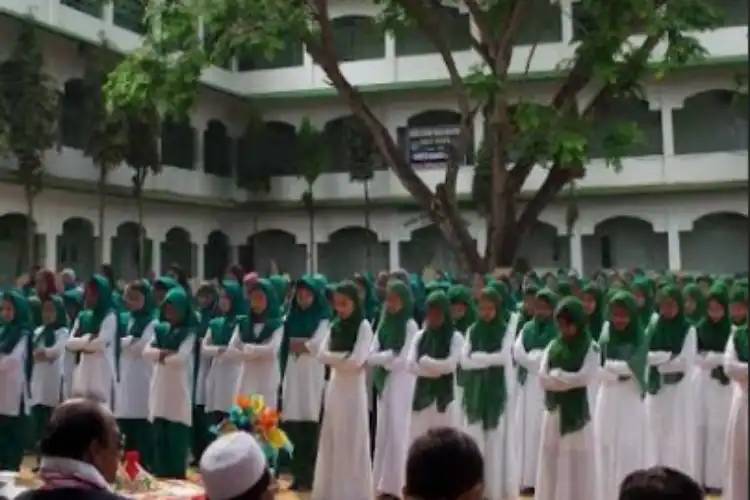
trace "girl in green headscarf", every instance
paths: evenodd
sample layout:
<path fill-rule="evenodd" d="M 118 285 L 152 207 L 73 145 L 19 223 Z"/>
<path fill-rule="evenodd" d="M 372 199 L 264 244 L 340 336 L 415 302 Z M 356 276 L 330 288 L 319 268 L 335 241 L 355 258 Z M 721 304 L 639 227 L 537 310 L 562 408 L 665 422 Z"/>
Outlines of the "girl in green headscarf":
<path fill-rule="evenodd" d="M 33 362 L 33 368 L 30 388 L 31 404 L 31 411 L 34 427 L 34 436 L 40 438 L 43 434 L 53 410 L 61 401 L 61 395 L 60 386 L 65 348 L 69 331 L 66 312 L 62 299 L 57 295 L 47 295 L 42 305 L 42 325 L 35 330 L 31 345 L 31 355 Z"/>
<path fill-rule="evenodd" d="M 87 284 L 84 293 L 85 310 L 78 317 L 72 329 L 67 344 L 68 350 L 81 355 L 73 376 L 73 392 L 77 394 L 90 394 L 110 406 L 116 378 L 115 368 L 116 350 L 116 341 L 120 327 L 119 314 L 113 303 L 113 295 L 109 280 L 105 276 L 97 274 L 93 276 Z"/>
<path fill-rule="evenodd" d="M 169 290 L 160 306 L 159 322 L 155 327 L 153 340 L 144 350 L 143 357 L 154 362 L 154 370 L 150 387 L 150 415 L 153 427 L 154 449 L 152 472 L 158 478 L 185 479 L 191 440 L 190 430 L 192 423 L 192 364 L 195 334 L 197 327 L 197 318 L 191 304 L 191 299 L 180 285 Z"/>
<path fill-rule="evenodd" d="M 128 323 L 123 337 L 118 340 L 120 344 L 117 362 L 119 370 L 119 379 L 115 393 L 115 415 L 118 420 L 118 424 L 125 437 L 125 450 L 139 452 L 142 465 L 150 470 L 153 464 L 153 438 L 151 425 L 149 421 L 149 393 L 146 389 L 150 385 L 153 372 L 153 362 L 143 357 L 145 348 L 153 341 L 157 321 L 151 286 L 144 280 L 138 280 L 127 285 L 122 296 L 124 305 L 129 313 Z"/>
<path fill-rule="evenodd" d="M 748 349 L 748 326 L 746 324 L 734 329 L 725 351 L 724 369 L 733 384 L 734 388 L 732 400 L 728 418 L 725 457 L 725 469 L 723 498 L 727 500 L 743 500 L 749 497 L 748 482 Z"/>
<path fill-rule="evenodd" d="M 280 382 L 279 351 L 283 338 L 283 329 L 281 301 L 277 290 L 269 279 L 260 279 L 249 287 L 250 317 L 243 318 L 239 323 L 230 344 L 242 352 L 242 372 L 239 379 L 238 394 L 248 396 L 254 394 L 262 396 L 268 408 L 278 408 L 278 389 Z"/>
<path fill-rule="evenodd" d="M 636 277 L 633 281 L 630 287 L 639 309 L 639 315 L 641 323 L 644 327 L 648 327 L 649 324 L 656 320 L 658 315 L 654 310 L 654 299 L 653 297 L 654 291 L 648 279 L 644 277 Z"/>
<path fill-rule="evenodd" d="M 410 436 L 410 443 L 433 427 L 458 426 L 458 413 L 455 402 L 454 391 L 455 373 L 463 344 L 463 336 L 455 330 L 452 320 L 450 302 L 446 294 L 441 291 L 434 291 L 427 298 L 426 305 L 425 324 L 423 330 L 417 333 L 409 353 L 408 366 L 417 377 L 412 405 Z"/>
<path fill-rule="evenodd" d="M 476 304 L 468 287 L 460 285 L 452 285 L 446 293 L 451 304 L 451 314 L 455 330 L 465 336 L 468 330 L 476 320 Z M 463 373 L 459 365 L 456 371 L 456 401 L 462 401 L 463 389 Z M 460 404 L 457 411 L 461 412 Z"/>
<path fill-rule="evenodd" d="M 534 304 L 536 295 L 540 288 L 534 284 L 527 284 L 523 289 L 521 301 L 519 302 L 518 309 L 519 316 L 514 334 L 516 337 L 521 332 L 526 323 L 533 318 Z"/>
<path fill-rule="evenodd" d="M 706 310 L 706 296 L 700 287 L 695 283 L 687 283 L 682 291 L 684 297 L 685 309 L 685 316 L 692 325 L 696 326 L 701 320 L 705 318 Z"/>
<path fill-rule="evenodd" d="M 331 311 L 326 294 L 327 282 L 307 274 L 296 282 L 294 296 L 287 316 L 284 322 L 284 336 L 280 357 L 282 377 L 282 405 L 283 425 L 295 447 L 290 463 L 293 480 L 292 488 L 296 491 L 309 491 L 312 487 L 318 439 L 319 423 L 322 406 L 323 391 L 325 386 L 325 368 L 315 356 L 330 327 Z"/>
<path fill-rule="evenodd" d="M 485 475 L 484 490 L 485 498 L 492 500 L 516 499 L 518 491 L 517 476 L 515 472 L 515 448 L 512 438 L 509 409 L 511 400 L 507 388 L 506 373 L 512 374 L 511 351 L 514 340 L 514 326 L 507 323 L 502 314 L 502 298 L 495 288 L 487 287 L 481 293 L 478 303 L 478 320 L 470 327 L 462 350 L 461 365 L 464 370 L 465 383 L 462 401 L 463 412 L 466 418 L 467 431 L 476 441 L 484 458 Z"/>
<path fill-rule="evenodd" d="M 19 471 L 23 460 L 26 431 L 26 420 L 25 407 L 27 403 L 26 396 L 31 376 L 30 350 L 33 331 L 33 327 L 27 299 L 19 292 L 12 290 L 3 293 L 2 298 L 0 316 L 2 320 L 0 327 L 0 371 L 2 371 L 2 389 L 0 393 L 0 470 Z"/>
<path fill-rule="evenodd" d="M 373 469 L 374 486 L 379 495 L 388 495 L 399 499 L 404 485 L 404 469 L 409 444 L 408 439 L 408 425 L 404 425 L 409 419 L 414 388 L 414 377 L 406 368 L 408 353 L 414 337 L 419 329 L 412 316 L 414 308 L 412 291 L 409 285 L 399 280 L 393 279 L 387 284 L 381 317 L 368 361 L 373 368 L 373 382 L 378 396 Z"/>
<path fill-rule="evenodd" d="M 724 463 L 714 458 L 723 455 L 726 436 L 727 416 L 731 406 L 732 389 L 730 382 L 723 369 L 724 353 L 732 331 L 732 326 L 729 314 L 729 298 L 725 286 L 719 282 L 711 287 L 707 295 L 707 312 L 696 325 L 698 349 L 696 360 L 697 368 L 693 375 L 696 393 L 701 396 L 696 400 L 698 425 L 696 439 L 696 472 L 694 476 L 711 494 L 718 495 L 723 485 L 724 477 Z"/>
<path fill-rule="evenodd" d="M 191 453 L 194 465 L 198 463 L 203 452 L 213 439 L 210 430 L 210 423 L 206 409 L 206 382 L 212 360 L 202 353 L 202 344 L 209 328 L 210 322 L 220 314 L 218 292 L 217 286 L 209 282 L 204 282 L 197 289 L 195 295 L 196 303 L 199 313 L 199 323 L 196 331 L 193 361 L 193 416 Z"/>
<path fill-rule="evenodd" d="M 605 307 L 604 300 L 604 295 L 596 282 L 588 282 L 582 289 L 582 300 L 586 316 L 587 327 L 592 338 L 597 341 L 601 333 L 604 322 Z"/>
<path fill-rule="evenodd" d="M 603 326 L 599 342 L 603 362 L 593 424 L 598 431 L 597 445 L 600 458 L 599 482 L 602 489 L 598 498 L 616 498 L 621 483 L 627 474 L 643 466 L 646 462 L 646 440 L 647 416 L 643 399 L 646 389 L 646 370 L 648 346 L 644 328 L 640 321 L 638 307 L 631 293 L 625 290 L 619 290 L 613 294 L 607 305 L 608 319 Z"/>
<path fill-rule="evenodd" d="M 731 288 L 729 297 L 730 305 L 730 315 L 733 326 L 737 326 L 746 325 L 748 322 L 748 288 L 746 283 L 735 283 Z"/>
<path fill-rule="evenodd" d="M 365 316 L 364 306 L 361 301 L 357 285 L 351 281 L 345 281 L 335 287 L 334 304 L 336 315 L 318 353 L 318 358 L 331 368 L 331 376 L 326 388 L 325 404 L 314 477 L 315 497 L 328 500 L 370 499 L 373 491 L 372 469 L 368 420 L 368 398 L 365 381 L 365 366 L 373 339 L 371 327 Z"/>
<path fill-rule="evenodd" d="M 556 294 L 545 287 L 537 293 L 534 302 L 534 317 L 528 321 L 516 339 L 513 350 L 514 358 L 517 364 L 517 385 L 516 422 L 520 439 L 518 445 L 520 450 L 519 465 L 519 483 L 523 494 L 528 495 L 532 493 L 536 483 L 537 464 L 539 452 L 539 443 L 541 428 L 541 418 L 543 411 L 543 393 L 537 379 L 542 354 L 550 342 L 556 338 L 557 332 L 554 322 L 553 313 L 558 299 Z"/>
<path fill-rule="evenodd" d="M 535 498 L 543 500 L 600 500 L 600 494 L 597 487 L 596 444 L 591 416 L 591 409 L 593 402 L 589 402 L 588 389 L 599 372 L 599 351 L 588 332 L 582 303 L 576 297 L 567 297 L 558 304 L 554 314 L 559 334 L 547 347 L 541 361 L 538 376 L 545 394 L 545 409 L 542 422 L 538 471 Z"/>
<path fill-rule="evenodd" d="M 215 423 L 219 423 L 234 404 L 236 396 L 236 384 L 241 372 L 241 351 L 229 344 L 239 321 L 246 317 L 248 312 L 242 285 L 235 280 L 223 280 L 219 292 L 219 303 L 220 315 L 211 320 L 201 346 L 201 352 L 205 359 L 210 361 L 210 367 L 206 377 L 205 390 L 206 395 L 205 404 L 205 411 Z"/>
<path fill-rule="evenodd" d="M 682 293 L 676 285 L 665 285 L 658 294 L 658 317 L 651 324 L 647 331 L 650 344 L 649 361 L 650 368 L 648 379 L 649 391 L 646 401 L 651 437 L 649 463 L 657 463 L 694 473 L 696 422 L 696 407 L 694 397 L 694 387 L 691 380 L 685 376 L 693 368 L 697 351 L 697 342 L 695 328 L 691 326 L 684 314 L 684 302 Z"/>
<path fill-rule="evenodd" d="M 74 334 L 73 328 L 80 313 L 84 308 L 83 291 L 79 288 L 76 288 L 64 291 L 61 295 L 66 309 L 70 335 Z M 63 400 L 71 397 L 73 388 L 72 389 L 73 376 L 77 363 L 77 354 L 64 349 L 62 393 Z"/>

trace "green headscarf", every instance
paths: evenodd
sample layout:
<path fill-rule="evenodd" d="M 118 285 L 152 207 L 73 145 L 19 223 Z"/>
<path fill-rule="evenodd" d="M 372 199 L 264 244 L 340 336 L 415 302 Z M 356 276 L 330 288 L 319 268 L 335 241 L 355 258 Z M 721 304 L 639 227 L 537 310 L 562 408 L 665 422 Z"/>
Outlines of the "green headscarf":
<path fill-rule="evenodd" d="M 380 351 L 392 351 L 396 357 L 402 350 L 406 340 L 407 322 L 411 319 L 414 307 L 413 298 L 410 286 L 399 280 L 390 280 L 387 286 L 386 296 L 396 294 L 399 298 L 402 305 L 401 309 L 395 313 L 390 313 L 384 307 L 376 332 Z M 378 394 L 382 394 L 390 372 L 385 367 L 377 366 L 373 369 L 373 382 Z"/>
<path fill-rule="evenodd" d="M 87 292 L 92 289 L 96 290 L 97 296 L 96 304 L 92 307 L 87 308 L 84 312 L 79 315 L 79 324 L 77 336 L 81 336 L 89 334 L 94 336 L 98 335 L 103 321 L 109 314 L 114 312 L 113 295 L 108 279 L 104 275 L 96 274 L 89 281 L 87 285 Z"/>
<path fill-rule="evenodd" d="M 230 310 L 220 316 L 213 319 L 209 322 L 209 328 L 211 335 L 212 346 L 225 347 L 229 344 L 238 320 L 247 316 L 247 305 L 245 300 L 243 287 L 236 280 L 228 279 L 221 282 L 221 288 L 226 295 L 230 303 Z"/>
<path fill-rule="evenodd" d="M 83 292 L 78 288 L 74 288 L 65 291 L 60 295 L 68 312 L 68 318 L 71 323 L 78 317 L 78 315 L 83 308 Z M 72 314 L 69 313 L 73 310 Z"/>
<path fill-rule="evenodd" d="M 462 318 L 453 318 L 454 328 L 463 335 L 465 335 L 468 329 L 476 320 L 476 305 L 471 295 L 471 291 L 465 285 L 452 285 L 448 291 L 447 295 L 451 305 L 458 304 L 466 306 L 466 312 Z"/>
<path fill-rule="evenodd" d="M 738 360 L 744 363 L 748 363 L 748 328 L 747 323 L 735 329 L 733 336 L 733 341 L 735 350 Z"/>
<path fill-rule="evenodd" d="M 438 327 L 426 326 L 421 336 L 417 349 L 417 360 L 426 355 L 438 361 L 449 357 L 453 338 L 455 331 L 451 317 L 450 301 L 445 293 L 439 290 L 431 293 L 427 298 L 426 303 L 427 309 L 438 309 L 443 317 L 443 323 Z M 449 404 L 454 400 L 454 377 L 452 373 L 435 378 L 417 377 L 412 407 L 413 411 L 421 411 L 435 403 L 439 412 L 444 412 Z"/>
<path fill-rule="evenodd" d="M 741 303 L 747 306 L 748 302 L 748 288 L 745 284 L 738 282 L 733 285 L 730 291 L 729 300 L 730 304 L 735 303 Z M 731 320 L 735 326 L 739 326 L 747 323 L 747 318 L 746 316 L 744 323 L 736 324 L 732 318 Z"/>
<path fill-rule="evenodd" d="M 726 288 L 723 284 L 719 283 L 711 287 L 706 298 L 708 302 L 714 301 L 720 305 L 724 311 L 724 315 L 718 322 L 714 322 L 707 314 L 696 324 L 698 352 L 708 352 L 723 353 L 725 349 L 732 332 L 732 325 L 729 313 L 729 297 Z M 716 366 L 711 373 L 711 377 L 723 385 L 728 385 L 730 381 L 726 375 L 722 366 Z"/>
<path fill-rule="evenodd" d="M 139 280 L 127 286 L 127 291 L 133 291 L 143 296 L 144 302 L 143 307 L 136 311 L 129 311 L 129 319 L 132 320 L 125 335 L 136 339 L 140 339 L 146 327 L 149 323 L 155 319 L 155 315 L 156 307 L 154 301 L 152 287 L 144 280 Z"/>
<path fill-rule="evenodd" d="M 695 310 L 690 315 L 686 314 L 687 320 L 694 326 L 698 324 L 701 320 L 705 318 L 706 312 L 706 297 L 700 287 L 694 283 L 688 283 L 683 289 L 683 295 L 686 302 L 689 298 L 695 302 Z"/>
<path fill-rule="evenodd" d="M 536 315 L 532 319 L 525 324 L 522 333 L 521 331 L 523 347 L 526 352 L 530 352 L 536 350 L 544 350 L 557 336 L 557 330 L 553 316 L 543 318 Z M 535 298 L 546 302 L 554 310 L 558 301 L 558 296 L 548 288 L 544 288 L 537 293 Z M 520 384 L 524 385 L 528 377 L 528 370 L 520 364 L 517 369 L 517 379 Z"/>
<path fill-rule="evenodd" d="M 161 322 L 155 327 L 155 338 L 154 343 L 157 348 L 176 352 L 188 337 L 195 334 L 195 330 L 197 326 L 195 319 L 196 318 L 191 304 L 191 300 L 187 293 L 180 285 L 171 289 L 167 294 L 159 308 Z M 171 306 L 177 313 L 179 318 L 179 324 L 175 325 L 170 325 L 166 320 L 165 313 L 167 306 Z"/>
<path fill-rule="evenodd" d="M 612 307 L 622 307 L 628 312 L 629 322 L 623 331 L 617 331 L 610 320 L 608 331 L 599 339 L 603 359 L 626 361 L 641 391 L 643 397 L 647 390 L 647 383 L 646 378 L 648 366 L 647 362 L 649 344 L 646 337 L 645 328 L 641 323 L 637 304 L 631 292 L 624 290 L 619 290 L 610 298 L 607 309 L 611 315 Z"/>
<path fill-rule="evenodd" d="M 659 315 L 655 322 L 649 326 L 647 335 L 650 345 L 650 351 L 663 351 L 671 353 L 672 358 L 678 356 L 681 351 L 688 332 L 691 326 L 684 314 L 684 301 L 683 296 L 678 286 L 669 284 L 660 289 L 660 300 L 673 300 L 677 304 L 678 312 L 674 318 L 668 319 Z M 650 394 L 657 394 L 663 383 L 671 385 L 679 382 L 684 378 L 684 373 L 660 374 L 656 367 L 650 367 L 648 381 Z"/>
<path fill-rule="evenodd" d="M 278 296 L 276 288 L 270 279 L 261 279 L 252 285 L 251 292 L 259 291 L 266 297 L 266 308 L 262 313 L 258 314 L 251 310 L 249 321 L 245 317 L 240 323 L 239 335 L 243 343 L 260 345 L 266 343 L 278 329 L 282 327 L 282 312 L 281 302 Z M 255 325 L 262 325 L 261 329 L 256 335 L 255 330 Z"/>
<path fill-rule="evenodd" d="M 196 337 L 198 343 L 202 340 L 208 330 L 211 320 L 220 315 L 219 307 L 218 304 L 219 300 L 217 287 L 210 283 L 202 283 L 195 292 L 196 299 L 196 303 L 199 303 L 198 297 L 208 296 L 209 302 L 206 306 L 199 306 L 200 321 Z"/>
<path fill-rule="evenodd" d="M 368 277 L 364 275 L 355 275 L 354 282 L 363 288 L 365 292 L 365 297 L 362 304 L 364 316 L 370 323 L 375 322 L 378 318 L 380 304 L 373 281 Z"/>
<path fill-rule="evenodd" d="M 504 366 L 493 366 L 479 370 L 468 370 L 464 371 L 463 407 L 470 425 L 481 422 L 484 430 L 495 429 L 506 408 L 507 392 Z M 497 352 L 502 349 L 507 326 L 501 315 L 502 299 L 499 293 L 493 287 L 487 287 L 482 290 L 479 301 L 486 300 L 494 303 L 496 314 L 490 322 L 479 318 L 470 329 L 468 334 L 472 352 L 482 352 L 490 354 Z"/>
<path fill-rule="evenodd" d="M 491 280 L 488 284 L 489 287 L 494 289 L 499 295 L 501 300 L 500 313 L 503 319 L 506 323 L 510 321 L 511 316 L 516 307 L 511 295 L 507 284 L 500 280 Z"/>
<path fill-rule="evenodd" d="M 359 296 L 359 291 L 357 285 L 352 281 L 346 280 L 336 286 L 335 293 L 343 295 L 352 301 L 354 305 L 354 309 L 349 317 L 343 318 L 337 315 L 332 322 L 331 327 L 328 350 L 332 352 L 342 352 L 351 353 L 354 349 L 362 321 L 366 318 L 362 303 Z"/>
<path fill-rule="evenodd" d="M 644 277 L 639 277 L 634 279 L 631 285 L 632 294 L 640 293 L 644 299 L 643 307 L 639 307 L 639 315 L 641 323 L 645 327 L 649 326 L 654 309 L 654 303 L 653 290 L 648 279 Z"/>
<path fill-rule="evenodd" d="M 282 317 L 285 312 L 285 303 L 289 281 L 286 276 L 277 274 L 269 277 L 267 280 L 273 289 L 276 297 L 279 310 L 280 310 L 279 317 Z"/>
<path fill-rule="evenodd" d="M 563 314 L 568 315 L 577 329 L 577 335 L 572 339 L 565 339 L 560 335 L 550 343 L 548 354 L 548 370 L 560 369 L 566 372 L 579 372 L 592 345 L 592 340 L 586 327 L 586 319 L 582 303 L 576 297 L 566 297 L 560 301 L 555 312 L 556 318 Z M 588 392 L 586 387 L 580 387 L 561 392 L 545 391 L 545 407 L 549 412 L 560 411 L 560 432 L 562 436 L 582 430 L 590 420 L 590 411 L 588 399 Z"/>
<path fill-rule="evenodd" d="M 594 341 L 598 341 L 604 322 L 604 295 L 598 285 L 594 282 L 589 282 L 583 287 L 582 291 L 584 295 L 588 295 L 592 297 L 596 304 L 594 311 L 586 316 L 587 323 L 587 327 Z"/>
<path fill-rule="evenodd" d="M 152 284 L 152 288 L 154 292 L 160 289 L 167 293 L 176 287 L 180 286 L 179 282 L 166 274 L 155 279 Z M 154 304 L 158 307 L 162 304 Z"/>
<path fill-rule="evenodd" d="M 27 389 L 30 389 L 31 378 L 33 367 L 33 359 L 31 355 L 33 335 L 33 326 L 27 298 L 19 292 L 14 290 L 4 291 L 1 300 L 9 302 L 13 305 L 15 312 L 13 320 L 0 325 L 0 354 L 5 355 L 10 355 L 21 342 L 26 342 L 27 355 L 24 370 L 26 378 Z"/>
<path fill-rule="evenodd" d="M 53 322 L 42 326 L 41 332 L 34 338 L 33 347 L 36 348 L 41 347 L 46 348 L 50 348 L 54 346 L 56 341 L 56 333 L 60 328 L 64 328 L 68 326 L 68 321 L 64 303 L 61 297 L 57 295 L 49 295 L 47 300 L 52 303 L 55 310 L 55 318 Z"/>
<path fill-rule="evenodd" d="M 523 290 L 522 298 L 518 305 L 519 319 L 516 328 L 516 336 L 520 333 L 528 321 L 529 321 L 534 317 L 526 309 L 524 303 L 526 298 L 535 298 L 537 293 L 539 292 L 539 286 L 532 284 L 528 284 Z"/>

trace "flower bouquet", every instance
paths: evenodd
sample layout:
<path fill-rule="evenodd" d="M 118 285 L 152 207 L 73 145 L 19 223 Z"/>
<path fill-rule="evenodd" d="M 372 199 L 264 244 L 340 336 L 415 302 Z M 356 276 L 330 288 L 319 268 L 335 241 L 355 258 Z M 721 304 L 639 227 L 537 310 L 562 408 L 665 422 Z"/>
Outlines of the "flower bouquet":
<path fill-rule="evenodd" d="M 151 492 L 157 490 L 158 486 L 155 478 L 144 469 L 140 462 L 140 454 L 136 451 L 129 451 L 124 454 L 123 460 L 118 471 L 115 483 L 115 489 L 120 492 L 131 494 Z"/>
<path fill-rule="evenodd" d="M 266 455 L 270 468 L 275 469 L 279 455 L 282 451 L 290 455 L 293 453 L 293 446 L 284 431 L 279 428 L 280 413 L 274 409 L 267 407 L 261 395 L 252 395 L 248 396 L 238 396 L 227 417 L 212 430 L 218 435 L 236 431 L 243 431 L 252 434 L 257 440 Z"/>

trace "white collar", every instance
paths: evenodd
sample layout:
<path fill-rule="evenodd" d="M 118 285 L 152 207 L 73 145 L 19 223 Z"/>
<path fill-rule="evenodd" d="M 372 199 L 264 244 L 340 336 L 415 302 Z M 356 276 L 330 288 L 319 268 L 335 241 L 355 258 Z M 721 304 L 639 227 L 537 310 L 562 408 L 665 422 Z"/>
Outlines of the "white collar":
<path fill-rule="evenodd" d="M 59 457 L 42 457 L 40 465 L 40 472 L 47 470 L 51 472 L 55 472 L 65 474 L 75 475 L 94 484 L 99 487 L 111 491 L 111 487 L 98 470 L 93 465 L 77 460 Z"/>

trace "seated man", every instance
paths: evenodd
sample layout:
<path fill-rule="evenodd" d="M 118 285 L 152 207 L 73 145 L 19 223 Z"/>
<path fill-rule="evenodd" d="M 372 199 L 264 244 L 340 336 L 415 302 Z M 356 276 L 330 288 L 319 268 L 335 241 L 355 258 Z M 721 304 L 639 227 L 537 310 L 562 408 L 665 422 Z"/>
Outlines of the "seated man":
<path fill-rule="evenodd" d="M 200 472 L 207 500 L 273 500 L 275 484 L 264 453 L 259 444 L 251 434 L 239 431 L 221 436 L 206 448 L 200 460 Z"/>
<path fill-rule="evenodd" d="M 635 471 L 626 476 L 620 485 L 619 500 L 705 500 L 705 495 L 699 484 L 687 475 L 675 469 L 657 466 L 648 469 Z"/>

